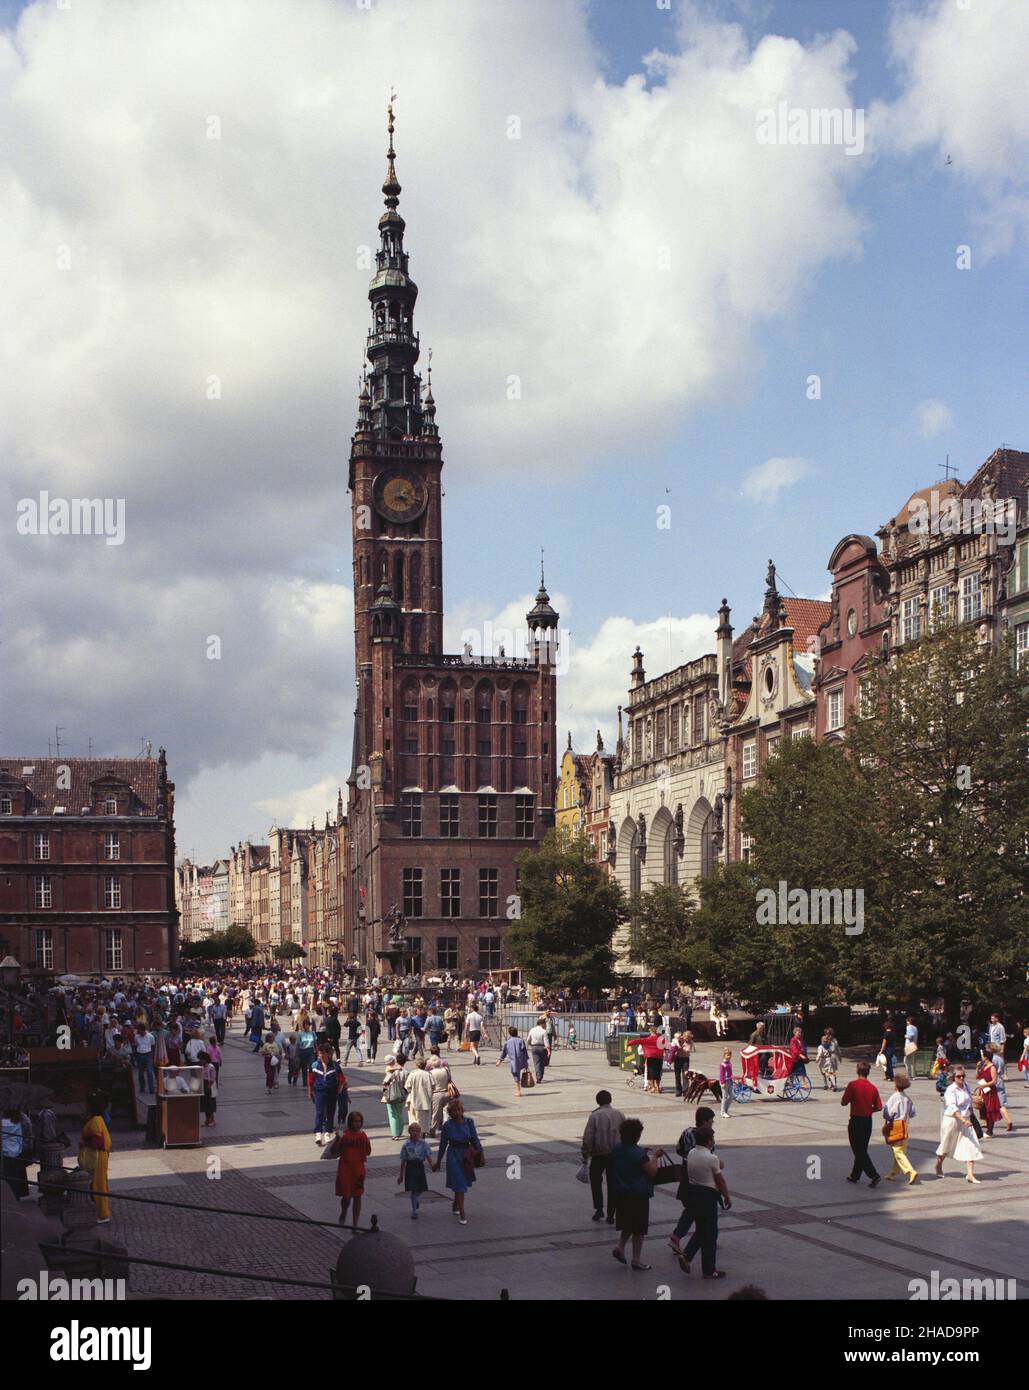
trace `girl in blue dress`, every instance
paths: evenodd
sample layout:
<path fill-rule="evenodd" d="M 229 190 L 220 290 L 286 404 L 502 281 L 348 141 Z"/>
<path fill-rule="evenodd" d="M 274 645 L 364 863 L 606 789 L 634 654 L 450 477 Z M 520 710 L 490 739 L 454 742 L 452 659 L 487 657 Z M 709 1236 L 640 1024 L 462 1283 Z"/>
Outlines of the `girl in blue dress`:
<path fill-rule="evenodd" d="M 482 1146 L 477 1134 L 474 1122 L 465 1116 L 462 1102 L 454 1100 L 447 1106 L 448 1120 L 443 1124 L 437 1158 L 432 1170 L 438 1171 L 445 1157 L 446 1161 L 446 1185 L 453 1193 L 453 1210 L 462 1225 L 467 1224 L 465 1213 L 465 1195 L 475 1178 L 475 1154 L 482 1155 Z"/>
<path fill-rule="evenodd" d="M 429 1147 L 423 1139 L 421 1128 L 416 1122 L 408 1127 L 408 1139 L 404 1141 L 401 1150 L 400 1172 L 397 1181 L 410 1196 L 412 1219 L 418 1219 L 420 1198 L 422 1193 L 428 1190 L 426 1174 L 426 1164 L 432 1164 Z"/>

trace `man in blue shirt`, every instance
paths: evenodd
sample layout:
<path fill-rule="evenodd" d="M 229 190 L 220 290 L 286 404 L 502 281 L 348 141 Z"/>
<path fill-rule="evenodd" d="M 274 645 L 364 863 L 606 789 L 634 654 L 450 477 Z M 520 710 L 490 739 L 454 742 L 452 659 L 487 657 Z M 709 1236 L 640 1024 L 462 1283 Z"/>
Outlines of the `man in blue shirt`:
<path fill-rule="evenodd" d="M 425 1020 L 425 1032 L 428 1038 L 430 1046 L 439 1046 L 445 1032 L 445 1026 L 443 1018 L 438 1012 L 438 1008 L 434 1007 L 432 1012 Z"/>

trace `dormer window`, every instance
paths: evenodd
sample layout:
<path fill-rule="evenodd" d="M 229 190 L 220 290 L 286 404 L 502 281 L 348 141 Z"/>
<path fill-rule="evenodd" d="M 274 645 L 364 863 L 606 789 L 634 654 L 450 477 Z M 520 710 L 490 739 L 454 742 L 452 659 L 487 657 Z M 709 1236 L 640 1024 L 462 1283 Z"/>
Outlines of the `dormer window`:
<path fill-rule="evenodd" d="M 116 815 L 118 810 L 117 805 L 117 800 L 114 798 L 106 798 L 104 805 L 104 813 L 110 815 Z"/>
<path fill-rule="evenodd" d="M 0 797 L 0 814 L 5 815 L 11 815 L 13 812 L 13 807 L 12 798 L 6 794 Z"/>

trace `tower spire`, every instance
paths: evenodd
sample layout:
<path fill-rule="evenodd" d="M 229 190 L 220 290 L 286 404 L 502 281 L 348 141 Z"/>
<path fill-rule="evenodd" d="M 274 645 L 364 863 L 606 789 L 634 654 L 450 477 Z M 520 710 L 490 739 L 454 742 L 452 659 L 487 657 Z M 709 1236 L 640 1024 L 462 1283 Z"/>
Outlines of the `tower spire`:
<path fill-rule="evenodd" d="M 387 109 L 387 129 L 389 137 L 387 156 L 387 173 L 382 188 L 386 208 L 394 212 L 398 205 L 401 186 L 397 179 L 394 162 L 396 155 L 393 142 L 393 138 L 395 126 L 393 104 L 396 95 L 395 90 L 391 88 Z"/>

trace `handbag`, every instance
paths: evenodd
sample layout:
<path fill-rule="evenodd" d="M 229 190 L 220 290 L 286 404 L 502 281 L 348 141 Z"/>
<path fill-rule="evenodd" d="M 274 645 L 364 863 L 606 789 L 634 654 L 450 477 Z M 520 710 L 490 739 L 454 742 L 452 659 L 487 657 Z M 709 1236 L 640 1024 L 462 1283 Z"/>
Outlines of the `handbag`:
<path fill-rule="evenodd" d="M 534 1087 L 536 1083 L 535 1078 L 531 1070 L 527 1068 L 522 1071 L 520 1078 L 520 1085 L 522 1089 L 530 1089 Z"/>
<path fill-rule="evenodd" d="M 467 1040 L 463 1040 L 459 1045 L 459 1052 L 465 1052 L 470 1051 L 471 1047 L 471 1043 Z"/>
<path fill-rule="evenodd" d="M 589 1182 L 589 1166 L 584 1160 L 576 1171 L 576 1180 L 581 1183 L 585 1184 Z"/>
<path fill-rule="evenodd" d="M 680 1163 L 674 1163 L 666 1154 L 659 1159 L 657 1171 L 652 1181 L 655 1186 L 666 1185 L 672 1183 L 679 1183 L 683 1180 L 684 1164 Z"/>
<path fill-rule="evenodd" d="M 91 1173 L 95 1172 L 99 1166 L 98 1157 L 98 1151 L 85 1143 L 80 1149 L 78 1157 L 78 1164 L 79 1168 Z"/>
<path fill-rule="evenodd" d="M 918 1045 L 914 1042 L 909 1040 L 905 1043 L 904 1052 L 905 1057 L 910 1056 L 918 1050 Z"/>
<path fill-rule="evenodd" d="M 875 1059 L 875 1065 L 879 1067 L 884 1071 L 887 1069 L 887 1060 L 884 1053 L 880 1052 Z"/>
<path fill-rule="evenodd" d="M 890 1118 L 885 1122 L 883 1130 L 883 1136 L 886 1143 L 891 1145 L 906 1142 L 909 1136 L 907 1119 Z"/>

